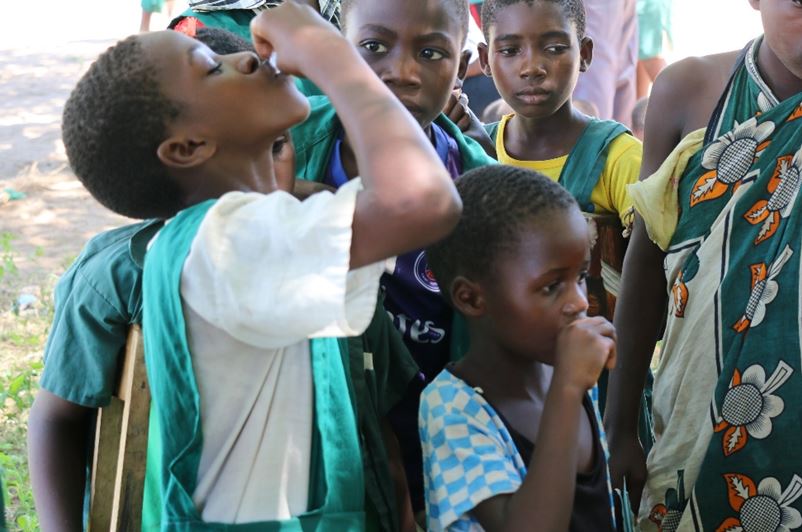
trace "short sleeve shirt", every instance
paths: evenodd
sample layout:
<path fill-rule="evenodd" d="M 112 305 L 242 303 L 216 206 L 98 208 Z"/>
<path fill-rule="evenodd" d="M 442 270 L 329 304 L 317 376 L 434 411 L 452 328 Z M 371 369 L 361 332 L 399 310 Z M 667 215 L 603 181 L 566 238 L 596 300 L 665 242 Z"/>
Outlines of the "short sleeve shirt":
<path fill-rule="evenodd" d="M 594 212 L 618 215 L 623 225 L 628 226 L 625 216 L 632 206 L 632 201 L 627 191 L 627 186 L 638 182 L 642 159 L 643 145 L 637 138 L 627 134 L 622 134 L 610 143 L 608 156 L 601 177 L 592 191 L 590 199 L 595 208 Z M 542 173 L 555 181 L 559 180 L 562 171 L 568 159 L 568 154 L 551 159 L 538 161 L 516 159 L 507 153 L 503 142 L 506 125 L 513 115 L 505 115 L 499 123 L 496 142 L 499 163 L 530 169 Z"/>
<path fill-rule="evenodd" d="M 482 531 L 481 524 L 471 515 L 471 510 L 486 500 L 498 495 L 514 493 L 519 489 L 526 475 L 527 469 L 505 424 L 490 404 L 474 388 L 445 369 L 424 391 L 421 397 L 419 423 L 423 454 L 424 478 L 428 524 L 427 529 L 433 531 Z M 597 415 L 595 388 L 589 395 Z M 598 434 L 605 456 L 604 435 Z M 612 519 L 612 498 L 610 494 L 609 500 Z M 610 492 L 609 480 L 606 489 Z"/>
<path fill-rule="evenodd" d="M 55 308 L 54 317 L 44 354 L 45 365 L 40 387 L 66 400 L 92 409 L 109 404 L 117 373 L 120 353 L 125 344 L 129 325 L 141 322 L 142 300 L 141 295 L 142 261 L 147 243 L 161 225 L 161 221 L 149 221 L 130 225 L 102 233 L 89 241 L 79 256 L 59 280 L 55 290 Z"/>

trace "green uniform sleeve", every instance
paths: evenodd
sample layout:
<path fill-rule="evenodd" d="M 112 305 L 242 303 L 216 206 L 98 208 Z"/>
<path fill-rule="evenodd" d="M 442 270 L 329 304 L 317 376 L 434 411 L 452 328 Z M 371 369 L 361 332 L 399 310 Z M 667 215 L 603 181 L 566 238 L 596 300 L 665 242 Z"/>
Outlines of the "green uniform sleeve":
<path fill-rule="evenodd" d="M 54 317 L 44 354 L 44 368 L 41 380 L 42 388 L 68 401 L 91 408 L 103 407 L 109 403 L 117 375 L 121 352 L 126 342 L 129 325 L 141 321 L 141 288 L 142 270 L 133 259 L 129 247 L 134 239 L 157 226 L 145 223 L 128 226 L 103 233 L 88 243 L 82 254 L 61 278 L 55 290 L 55 308 Z"/>

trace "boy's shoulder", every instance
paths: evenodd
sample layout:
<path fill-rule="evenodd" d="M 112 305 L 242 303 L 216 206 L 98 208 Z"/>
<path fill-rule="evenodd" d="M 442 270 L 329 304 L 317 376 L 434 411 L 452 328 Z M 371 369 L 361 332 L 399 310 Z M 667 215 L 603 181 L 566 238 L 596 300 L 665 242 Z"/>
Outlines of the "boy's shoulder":
<path fill-rule="evenodd" d="M 88 241 L 79 255 L 62 277 L 59 283 L 61 285 L 73 276 L 80 275 L 90 280 L 95 279 L 100 280 L 102 276 L 108 276 L 112 283 L 116 280 L 115 273 L 129 271 L 141 270 L 147 245 L 150 240 L 164 223 L 159 220 L 150 220 L 124 226 L 100 233 Z"/>
<path fill-rule="evenodd" d="M 723 53 L 697 57 L 689 57 L 673 63 L 662 70 L 655 80 L 650 96 L 647 114 L 660 117 L 662 127 L 676 131 L 678 135 L 683 131 L 691 131 L 705 126 L 720 96 L 725 89 L 741 52 L 737 50 Z"/>
<path fill-rule="evenodd" d="M 476 392 L 470 386 L 447 369 L 443 369 L 424 389 L 421 394 L 420 407 L 420 412 L 423 419 L 430 417 L 439 417 L 454 411 L 463 411 L 467 405 L 474 401 L 472 397 Z"/>

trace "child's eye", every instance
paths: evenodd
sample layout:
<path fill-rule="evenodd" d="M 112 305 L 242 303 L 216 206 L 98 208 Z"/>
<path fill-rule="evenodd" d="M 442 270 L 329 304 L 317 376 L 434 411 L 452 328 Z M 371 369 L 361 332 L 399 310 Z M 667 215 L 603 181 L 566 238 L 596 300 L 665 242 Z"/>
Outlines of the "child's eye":
<path fill-rule="evenodd" d="M 422 50 L 420 54 L 422 58 L 433 61 L 437 61 L 445 58 L 445 54 L 442 52 L 435 49 L 427 48 Z"/>
<path fill-rule="evenodd" d="M 217 74 L 222 73 L 222 68 L 223 64 L 221 63 L 217 63 L 214 67 L 207 72 L 207 75 L 213 75 Z"/>
<path fill-rule="evenodd" d="M 544 295 L 550 296 L 556 293 L 559 289 L 561 285 L 561 281 L 556 281 L 540 289 Z"/>
<path fill-rule="evenodd" d="M 589 276 L 589 272 L 587 271 L 582 271 L 579 276 L 579 282 L 582 283 L 586 282 Z"/>
<path fill-rule="evenodd" d="M 518 50 L 517 48 L 513 47 L 502 47 L 504 48 L 499 48 L 497 51 L 500 55 L 505 56 L 511 56 L 516 54 Z"/>
<path fill-rule="evenodd" d="M 371 40 L 360 43 L 360 46 L 370 52 L 378 54 L 387 52 L 387 46 L 377 41 Z"/>
<path fill-rule="evenodd" d="M 564 45 L 552 45 L 545 48 L 546 52 L 554 54 L 558 54 L 562 53 L 568 49 L 568 47 Z"/>

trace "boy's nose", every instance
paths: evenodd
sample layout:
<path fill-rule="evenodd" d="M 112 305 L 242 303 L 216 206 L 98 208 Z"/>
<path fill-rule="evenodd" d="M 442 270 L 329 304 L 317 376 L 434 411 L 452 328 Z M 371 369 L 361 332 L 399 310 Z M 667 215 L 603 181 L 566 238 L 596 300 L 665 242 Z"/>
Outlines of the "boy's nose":
<path fill-rule="evenodd" d="M 404 86 L 416 86 L 420 84 L 419 70 L 416 59 L 409 57 L 389 57 L 386 66 L 380 78 L 387 84 L 394 84 Z"/>
<path fill-rule="evenodd" d="M 567 299 L 563 307 L 563 313 L 568 316 L 574 319 L 584 317 L 586 314 L 589 306 L 586 289 L 584 283 L 574 283 L 570 294 L 567 295 Z"/>
<path fill-rule="evenodd" d="M 255 53 L 249 52 L 240 53 L 236 60 L 237 69 L 244 74 L 251 74 L 259 68 L 260 62 L 259 57 Z"/>
<path fill-rule="evenodd" d="M 530 53 L 525 56 L 522 63 L 520 74 L 521 78 L 526 79 L 544 77 L 547 72 L 544 62 L 539 55 Z"/>

